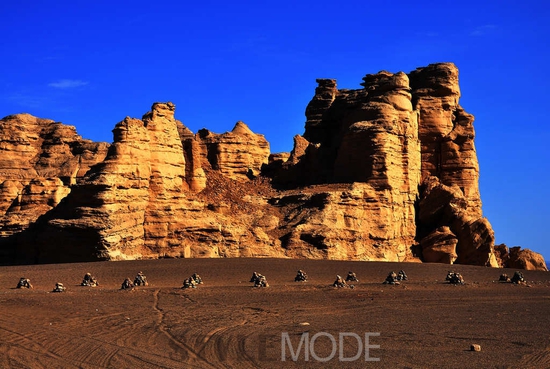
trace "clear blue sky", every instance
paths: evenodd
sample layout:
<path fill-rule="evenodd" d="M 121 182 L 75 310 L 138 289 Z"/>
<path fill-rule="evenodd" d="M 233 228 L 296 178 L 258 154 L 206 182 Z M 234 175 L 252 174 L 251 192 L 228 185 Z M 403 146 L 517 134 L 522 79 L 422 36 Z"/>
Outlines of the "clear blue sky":
<path fill-rule="evenodd" d="M 84 138 L 111 142 L 113 126 L 126 116 L 140 117 L 157 101 L 173 101 L 176 105 L 176 117 L 194 132 L 204 127 L 218 133 L 230 130 L 238 119 L 246 122 L 254 132 L 264 134 L 271 144 L 272 152 L 291 151 L 293 135 L 304 133 L 305 107 L 313 95 L 317 78 L 336 78 L 340 88 L 359 88 L 363 75 L 381 70 L 407 72 L 430 63 L 452 61 L 459 67 L 462 93 L 461 105 L 476 117 L 476 144 L 481 172 L 480 182 L 484 214 L 492 222 L 497 242 L 530 248 L 550 258 L 548 232 L 550 228 L 549 161 L 548 141 L 550 130 L 546 108 L 550 105 L 550 6 L 547 1 L 441 1 L 429 2 L 393 1 L 172 1 L 7 1 L 0 2 L 0 33 L 2 37 L 0 54 L 0 116 L 23 112 L 73 125 Z"/>

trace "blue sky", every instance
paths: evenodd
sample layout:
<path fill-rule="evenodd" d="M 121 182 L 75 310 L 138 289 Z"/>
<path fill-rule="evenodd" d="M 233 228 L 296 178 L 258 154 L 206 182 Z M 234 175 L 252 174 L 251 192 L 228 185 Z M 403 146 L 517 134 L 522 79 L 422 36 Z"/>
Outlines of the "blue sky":
<path fill-rule="evenodd" d="M 547 230 L 550 226 L 549 163 L 548 139 L 550 130 L 545 110 L 549 104 L 550 78 L 547 70 L 550 63 L 550 6 L 544 1 L 444 1 L 428 2 L 392 1 L 231 1 L 172 2 L 116 1 L 51 1 L 0 2 L 2 44 L 0 55 L 0 116 L 24 112 L 76 126 L 82 137 L 111 143 L 113 126 L 126 116 L 141 117 L 155 101 L 173 101 L 176 105 L 176 117 L 194 132 L 204 127 L 220 134 L 231 129 L 236 121 L 243 120 L 254 132 L 265 134 L 274 152 L 291 151 L 293 135 L 304 133 L 304 109 L 314 93 L 316 78 L 336 78 L 340 88 L 359 88 L 363 75 L 383 70 L 407 72 L 434 62 L 452 61 L 460 68 L 461 105 L 475 117 L 476 145 L 481 171 L 480 182 L 484 214 L 492 222 L 497 242 L 530 248 L 550 259 Z"/>

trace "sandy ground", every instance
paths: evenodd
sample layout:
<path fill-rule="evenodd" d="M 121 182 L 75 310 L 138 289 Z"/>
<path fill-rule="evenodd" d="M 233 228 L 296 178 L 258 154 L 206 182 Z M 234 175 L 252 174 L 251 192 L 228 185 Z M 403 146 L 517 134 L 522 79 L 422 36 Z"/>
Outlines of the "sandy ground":
<path fill-rule="evenodd" d="M 511 274 L 515 271 L 478 267 L 423 264 L 261 259 L 164 259 L 166 260 L 0 267 L 0 368 L 346 368 L 550 368 L 550 272 L 524 272 L 528 285 L 515 285 L 497 282 L 500 272 Z M 118 290 L 125 277 L 133 277 L 142 270 L 151 284 L 131 291 Z M 337 273 L 344 276 L 351 270 L 355 272 L 360 280 L 353 289 L 336 289 L 331 286 Z M 409 280 L 398 286 L 381 284 L 390 270 L 407 272 Z M 196 289 L 181 290 L 182 281 L 195 272 L 199 273 L 205 282 Z M 460 272 L 467 282 L 463 287 L 444 283 L 448 269 Z M 253 288 L 249 280 L 254 270 L 267 276 L 270 288 Z M 86 272 L 91 272 L 101 283 L 95 288 L 78 286 Z M 14 289 L 20 277 L 30 277 L 34 290 Z M 293 281 L 298 268 L 308 272 L 309 281 L 301 284 Z M 62 282 L 69 289 L 64 293 L 51 293 L 56 282 Z M 481 344 L 482 352 L 469 351 L 471 344 Z M 284 348 L 286 361 L 282 361 Z"/>

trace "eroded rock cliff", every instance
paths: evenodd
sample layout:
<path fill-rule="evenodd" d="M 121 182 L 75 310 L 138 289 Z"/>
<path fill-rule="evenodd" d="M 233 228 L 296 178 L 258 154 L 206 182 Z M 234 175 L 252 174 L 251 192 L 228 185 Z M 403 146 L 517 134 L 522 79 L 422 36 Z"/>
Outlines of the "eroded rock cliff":
<path fill-rule="evenodd" d="M 309 186 L 315 194 L 310 198 L 303 196 L 297 200 L 305 202 L 294 210 L 301 222 L 295 226 L 292 222 L 286 225 L 288 232 L 282 246 L 304 257 L 313 247 L 317 256 L 338 259 L 380 260 L 398 261 L 412 258 L 411 246 L 415 244 L 415 202 L 418 192 L 421 162 L 417 112 L 413 110 L 408 76 L 403 73 L 380 72 L 374 75 L 369 74 L 364 78 L 363 89 L 355 90 L 337 90 L 335 80 L 317 80 L 319 86 L 314 97 L 306 109 L 306 130 L 303 137 L 295 137 L 295 145 L 289 159 L 275 172 L 274 183 L 280 188 L 291 188 Z M 343 184 L 339 186 L 324 186 L 332 183 Z"/>
<path fill-rule="evenodd" d="M 52 120 L 36 118 L 28 114 L 17 114 L 0 119 L 0 238 L 5 239 L 24 230 L 40 216 L 56 207 L 71 190 L 71 186 L 81 181 L 86 172 L 95 164 L 103 160 L 109 147 L 108 143 L 97 143 L 82 139 L 76 132 L 75 127 L 62 124 Z M 13 249 L 0 247 L 0 256 L 8 257 L 13 254 Z"/>
<path fill-rule="evenodd" d="M 71 186 L 70 190 L 56 197 L 51 207 L 28 206 L 37 219 L 27 229 L 3 238 L 4 253 L 17 261 L 44 262 L 135 259 L 165 257 L 193 257 L 284 256 L 277 241 L 267 236 L 267 232 L 279 223 L 260 208 L 268 202 L 251 191 L 234 194 L 241 186 L 239 181 L 248 180 L 245 173 L 231 172 L 238 181 L 231 179 L 222 169 L 232 168 L 235 163 L 219 160 L 217 170 L 213 171 L 203 154 L 201 137 L 196 137 L 174 118 L 175 106 L 171 103 L 155 103 L 142 119 L 126 118 L 115 126 L 113 132 L 114 140 L 103 161 L 92 167 L 83 178 Z M 263 136 L 253 134 L 241 121 L 231 134 L 213 135 L 211 143 L 224 147 L 247 141 L 246 147 Z M 264 139 L 261 146 L 247 155 L 246 169 L 260 170 L 261 162 L 253 159 L 266 149 Z M 12 196 L 20 190 L 16 182 L 7 180 L 2 187 L 4 196 Z M 28 188 L 41 192 L 35 179 Z M 210 172 L 208 183 L 204 168 Z"/>
<path fill-rule="evenodd" d="M 196 135 L 174 117 L 175 107 L 173 103 L 155 103 L 142 119 L 126 118 L 115 126 L 112 145 L 82 140 L 72 127 L 26 115 L 9 116 L 0 121 L 0 148 L 5 152 L 0 158 L 0 253 L 3 263 L 134 259 L 165 257 L 289 257 L 358 260 L 418 261 L 518 267 L 543 269 L 547 266 L 528 250 L 494 248 L 494 234 L 488 221 L 482 215 L 478 184 L 479 172 L 474 143 L 473 116 L 465 112 L 459 104 L 458 70 L 452 63 L 439 63 L 410 72 L 366 74 L 359 90 L 338 89 L 335 80 L 321 78 L 306 111 L 305 134 L 295 136 L 292 153 L 270 154 L 269 144 L 262 135 L 254 133 L 241 121 L 229 132 L 218 134 L 202 129 Z"/>
<path fill-rule="evenodd" d="M 211 168 L 220 172 L 229 178 L 237 180 L 248 180 L 260 174 L 262 165 L 267 164 L 270 153 L 269 144 L 266 140 L 263 135 L 253 133 L 244 122 L 240 121 L 235 124 L 232 131 L 221 134 L 216 134 L 205 129 L 200 130 L 197 135 L 197 139 L 201 151 L 203 163 Z"/>

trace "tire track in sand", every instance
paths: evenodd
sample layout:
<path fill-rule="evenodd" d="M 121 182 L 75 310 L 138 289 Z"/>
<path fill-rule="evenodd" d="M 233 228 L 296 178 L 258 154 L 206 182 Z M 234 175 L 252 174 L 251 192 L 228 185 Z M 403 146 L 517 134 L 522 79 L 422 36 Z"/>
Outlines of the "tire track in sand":
<path fill-rule="evenodd" d="M 11 347 L 11 349 L 17 349 L 45 356 L 46 358 L 55 360 L 62 363 L 68 367 L 77 367 L 67 359 L 60 356 L 45 346 L 34 341 L 32 334 L 23 334 L 5 327 L 0 327 L 0 330 L 3 331 L 2 338 L 6 346 Z M 11 357 L 14 355 L 8 355 Z"/>
<path fill-rule="evenodd" d="M 535 369 L 550 368 L 550 345 L 543 350 L 539 350 L 531 354 L 524 355 L 518 364 L 508 368 L 529 369 Z"/>
<path fill-rule="evenodd" d="M 215 362 L 218 367 L 235 368 L 243 369 L 244 368 L 257 368 L 258 366 L 254 357 L 248 354 L 245 346 L 246 340 L 254 336 L 255 332 L 251 332 L 244 334 L 239 334 L 238 331 L 240 327 L 247 323 L 244 321 L 239 324 L 232 326 L 219 327 L 208 332 L 202 342 L 199 353 L 211 362 Z"/>
<path fill-rule="evenodd" d="M 7 367 L 36 368 L 41 363 L 43 368 L 61 367 L 66 368 L 108 368 L 112 367 L 123 368 L 147 367 L 154 368 L 182 368 L 182 363 L 171 358 L 135 348 L 104 340 L 98 337 L 88 336 L 60 331 L 53 332 L 49 329 L 37 327 L 30 333 L 18 332 L 15 327 L 0 326 L 0 334 L 2 345 L 13 353 L 6 352 L 6 358 L 0 361 L 8 362 Z M 28 357 L 29 355 L 18 355 L 12 351 L 32 353 L 34 357 L 32 365 L 15 365 L 17 357 Z M 7 325 L 9 321 L 0 320 L 0 324 Z M 140 365 L 128 365 L 131 361 Z M 68 356 L 59 356 L 69 352 Z"/>
<path fill-rule="evenodd" d="M 164 322 L 165 314 L 163 310 L 159 308 L 159 296 L 160 290 L 156 289 L 153 293 L 153 309 L 157 314 L 156 324 L 160 332 L 166 336 L 172 343 L 183 350 L 187 353 L 189 357 L 201 363 L 200 368 L 204 368 L 207 367 L 216 369 L 216 367 L 208 362 L 208 361 L 197 353 L 193 348 L 186 344 L 176 339 L 166 328 Z M 190 364 L 189 359 L 187 364 Z"/>
<path fill-rule="evenodd" d="M 243 314 L 242 321 L 233 325 L 217 327 L 208 331 L 200 341 L 190 339 L 191 342 L 196 342 L 195 346 L 199 354 L 210 362 L 215 363 L 217 367 L 232 368 L 256 368 L 261 367 L 262 353 L 258 339 L 262 338 L 257 331 L 251 330 L 242 331 L 242 327 L 252 322 L 262 322 L 261 316 L 269 313 L 274 314 L 262 308 L 245 306 L 240 308 Z M 188 332 L 185 337 L 193 336 L 192 332 Z M 257 349 L 257 357 L 251 352 Z"/>

